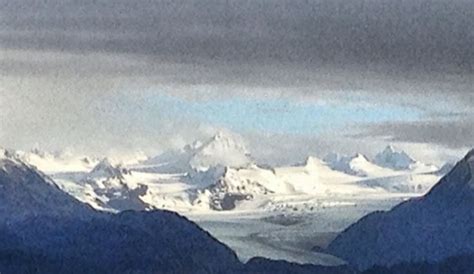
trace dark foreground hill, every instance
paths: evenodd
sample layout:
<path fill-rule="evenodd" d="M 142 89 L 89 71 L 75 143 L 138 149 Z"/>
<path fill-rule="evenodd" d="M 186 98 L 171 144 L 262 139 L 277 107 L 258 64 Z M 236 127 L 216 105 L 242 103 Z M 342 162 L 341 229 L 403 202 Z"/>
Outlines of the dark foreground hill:
<path fill-rule="evenodd" d="M 330 253 L 342 258 L 363 271 L 375 265 L 388 267 L 397 265 L 423 263 L 435 265 L 450 257 L 474 254 L 474 150 L 472 150 L 444 177 L 423 197 L 404 202 L 387 212 L 378 212 L 367 215 L 340 234 L 328 247 Z"/>

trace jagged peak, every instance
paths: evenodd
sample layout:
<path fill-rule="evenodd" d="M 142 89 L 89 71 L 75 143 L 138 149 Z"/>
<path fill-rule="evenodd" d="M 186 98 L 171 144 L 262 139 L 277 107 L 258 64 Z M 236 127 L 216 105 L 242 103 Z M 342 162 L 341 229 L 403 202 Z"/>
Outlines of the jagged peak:
<path fill-rule="evenodd" d="M 381 152 L 377 155 L 392 155 L 396 154 L 401 155 L 410 159 L 414 162 L 416 161 L 403 150 L 396 147 L 392 145 L 387 145 L 382 152 Z"/>
<path fill-rule="evenodd" d="M 368 161 L 368 159 L 365 155 L 360 153 L 357 153 L 355 154 L 350 158 L 355 159 L 359 159 L 363 160 Z"/>
<path fill-rule="evenodd" d="M 221 132 L 219 132 L 196 150 L 191 161 L 191 166 L 202 166 L 207 168 L 211 165 L 218 164 L 244 166 L 251 162 L 250 154 L 239 136 L 235 136 Z"/>
<path fill-rule="evenodd" d="M 374 161 L 377 165 L 384 167 L 396 169 L 410 169 L 417 161 L 407 154 L 405 151 L 397 149 L 393 145 L 388 145 L 383 151 L 379 153 L 375 156 Z"/>
<path fill-rule="evenodd" d="M 108 157 L 104 157 L 95 167 L 97 168 L 97 167 L 101 168 L 99 167 L 114 167 L 111 162 L 109 158 Z"/>
<path fill-rule="evenodd" d="M 124 171 L 121 167 L 120 165 L 113 165 L 110 160 L 106 157 L 105 157 L 95 166 L 89 174 L 91 176 L 112 177 L 122 177 L 123 171 Z"/>
<path fill-rule="evenodd" d="M 390 144 L 391 145 L 387 145 L 384 149 L 383 152 L 392 153 L 396 152 L 397 150 L 394 146 Z"/>

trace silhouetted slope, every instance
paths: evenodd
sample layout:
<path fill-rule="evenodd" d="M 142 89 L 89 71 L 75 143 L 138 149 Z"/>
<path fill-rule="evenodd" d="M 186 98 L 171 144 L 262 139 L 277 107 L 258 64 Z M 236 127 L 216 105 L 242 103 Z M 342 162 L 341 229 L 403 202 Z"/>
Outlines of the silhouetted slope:
<path fill-rule="evenodd" d="M 91 207 L 82 203 L 60 190 L 54 182 L 33 168 L 27 165 L 21 161 L 12 157 L 4 157 L 3 155 L 0 159 L 0 217 L 3 223 L 12 222 L 33 216 L 41 215 L 52 216 L 69 216 L 73 215 L 77 218 L 88 218 L 97 213 Z"/>

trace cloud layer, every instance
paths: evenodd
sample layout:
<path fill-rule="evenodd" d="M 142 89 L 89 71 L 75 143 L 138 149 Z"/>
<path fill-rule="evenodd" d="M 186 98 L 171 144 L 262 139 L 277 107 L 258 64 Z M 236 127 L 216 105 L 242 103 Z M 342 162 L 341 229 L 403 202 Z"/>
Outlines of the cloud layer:
<path fill-rule="evenodd" d="M 23 0 L 15 1 L 2 0 L 2 47 L 14 49 L 33 49 L 78 52 L 101 52 L 145 55 L 154 58 L 176 62 L 204 63 L 218 61 L 235 64 L 250 63 L 291 63 L 320 66 L 325 64 L 343 66 L 350 64 L 372 65 L 379 64 L 394 68 L 399 67 L 432 71 L 449 69 L 448 70 L 472 72 L 474 56 L 472 46 L 474 39 L 473 31 L 474 23 L 473 1 L 463 0 L 446 1 L 438 0 L 391 1 L 387 0 L 376 1 L 364 0 L 348 1 L 342 0 L 292 1 L 286 0 L 258 1 L 242 0 L 220 1 L 216 0 L 190 1 L 75 1 L 54 0 L 50 1 Z"/>
<path fill-rule="evenodd" d="M 113 146 L 138 147 L 168 147 L 208 134 L 214 128 L 224 126 L 205 119 L 170 113 L 166 108 L 151 108 L 143 104 L 143 99 L 172 96 L 183 102 L 183 106 L 192 102 L 217 102 L 213 107 L 222 106 L 223 102 L 278 100 L 293 104 L 336 105 L 340 108 L 350 105 L 360 108 L 388 110 L 401 109 L 418 113 L 416 121 L 403 117 L 382 123 L 360 119 L 337 134 L 339 138 L 360 142 L 353 138 L 390 137 L 392 141 L 427 143 L 461 149 L 472 144 L 474 84 L 474 2 L 467 0 L 381 0 L 377 1 L 367 0 L 270 0 L 256 1 L 246 0 L 146 1 L 0 0 L 0 72 L 2 79 L 0 90 L 0 114 L 5 117 L 0 124 L 0 142 L 5 145 L 26 147 L 38 142 L 45 145 L 93 147 L 97 152 Z M 259 137 L 269 132 L 245 132 L 258 145 Z M 318 138 L 330 132 L 324 132 L 319 136 L 285 136 L 280 139 Z M 326 115 L 329 121 L 337 116 Z M 305 152 L 302 147 L 293 150 Z"/>

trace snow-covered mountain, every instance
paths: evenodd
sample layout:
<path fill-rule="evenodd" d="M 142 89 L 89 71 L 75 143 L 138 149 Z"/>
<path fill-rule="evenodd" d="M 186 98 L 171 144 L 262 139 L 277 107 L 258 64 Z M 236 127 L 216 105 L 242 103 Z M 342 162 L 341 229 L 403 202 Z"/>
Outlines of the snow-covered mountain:
<path fill-rule="evenodd" d="M 345 163 L 348 169 L 336 168 L 332 165 L 315 157 L 308 157 L 304 163 L 294 166 L 268 168 L 246 163 L 245 167 L 223 166 L 214 161 L 212 166 L 200 169 L 191 168 L 185 173 L 171 174 L 158 172 L 154 169 L 142 168 L 147 165 L 132 166 L 131 170 L 112 164 L 106 160 L 99 162 L 91 172 L 68 177 L 61 174 L 54 177 L 64 190 L 98 209 L 117 211 L 128 209 L 143 209 L 164 208 L 181 212 L 209 210 L 229 210 L 252 207 L 256 209 L 262 207 L 266 201 L 270 201 L 277 196 L 288 196 L 309 195 L 321 197 L 339 197 L 379 193 L 383 195 L 388 192 L 411 193 L 425 193 L 440 176 L 436 173 L 415 173 L 411 170 L 404 172 L 376 166 L 359 153 L 353 157 L 344 157 L 338 158 L 339 163 Z M 201 148 L 208 148 L 204 143 L 193 146 L 199 153 Z M 189 157 L 182 157 L 188 162 L 197 158 Z M 222 138 L 213 138 L 211 143 Z M 190 151 L 190 145 L 185 150 Z M 193 156 L 200 155 L 192 152 Z"/>
<path fill-rule="evenodd" d="M 121 165 L 112 165 L 108 158 L 104 158 L 96 165 L 94 167 L 88 174 L 88 177 L 93 178 L 115 178 L 122 179 L 124 175 L 129 173 L 130 172 L 126 169 L 121 167 Z"/>
<path fill-rule="evenodd" d="M 237 168 L 246 166 L 251 163 L 250 154 L 240 138 L 236 136 L 231 136 L 225 133 L 219 132 L 209 140 L 195 150 L 193 157 L 190 162 L 192 168 L 199 171 L 205 171 L 211 167 L 219 165 L 224 166 Z"/>
<path fill-rule="evenodd" d="M 120 211 L 130 209 L 147 210 L 161 208 L 179 211 L 225 210 L 251 207 L 260 208 L 267 201 L 271 201 L 277 196 L 308 196 L 329 197 L 356 196 L 365 193 L 425 193 L 441 176 L 441 172 L 433 172 L 436 168 L 416 161 L 403 152 L 398 152 L 390 146 L 381 154 L 388 155 L 399 155 L 392 158 L 409 158 L 410 169 L 396 169 L 378 166 L 361 153 L 350 156 L 334 154 L 328 156 L 322 161 L 315 157 L 308 157 L 305 162 L 294 166 L 272 167 L 264 167 L 253 163 L 241 137 L 220 132 L 204 142 L 197 141 L 178 150 L 169 151 L 139 163 L 134 160 L 143 158 L 143 153 L 133 154 L 129 166 L 119 159 L 104 158 L 100 160 L 95 157 L 76 156 L 72 154 L 60 156 L 39 151 L 24 153 L 14 152 L 18 157 L 42 170 L 52 177 L 62 190 L 97 209 L 111 211 Z M 388 163 L 391 158 L 387 156 Z"/>
<path fill-rule="evenodd" d="M 433 262 L 440 261 L 451 256 L 467 254 L 474 254 L 474 150 L 471 150 L 466 156 L 423 197 L 413 199 L 399 205 L 387 212 L 376 212 L 366 216 L 340 234 L 330 245 L 328 249 L 330 253 L 340 257 L 361 269 L 365 269 L 377 264 L 387 266 L 403 262 L 415 262 L 420 261 Z"/>
<path fill-rule="evenodd" d="M 409 156 L 406 152 L 397 150 L 393 146 L 389 145 L 381 152 L 376 155 L 374 159 L 374 163 L 380 166 L 397 170 L 404 170 L 409 169 L 417 162 L 413 158 Z"/>
<path fill-rule="evenodd" d="M 218 166 L 239 167 L 243 167 L 248 165 L 252 162 L 250 158 L 250 154 L 243 143 L 240 137 L 221 132 L 219 132 L 207 141 L 201 142 L 197 141 L 190 145 L 186 145 L 183 149 L 177 150 L 169 151 L 145 161 L 141 169 L 151 171 L 163 173 L 186 173 L 194 171 L 207 171 L 209 168 Z"/>

